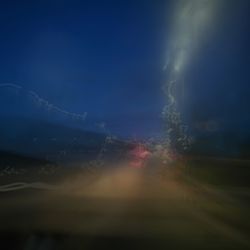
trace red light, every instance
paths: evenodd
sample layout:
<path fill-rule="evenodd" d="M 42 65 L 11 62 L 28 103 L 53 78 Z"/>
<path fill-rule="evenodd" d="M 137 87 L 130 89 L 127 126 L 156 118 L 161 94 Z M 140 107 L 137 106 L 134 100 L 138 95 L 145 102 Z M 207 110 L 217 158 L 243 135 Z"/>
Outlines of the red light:
<path fill-rule="evenodd" d="M 149 157 L 151 154 L 151 152 L 146 149 L 145 146 L 141 145 L 137 145 L 130 153 L 132 155 L 132 159 L 130 163 L 130 166 L 137 168 L 140 168 L 144 166 L 146 161 Z"/>

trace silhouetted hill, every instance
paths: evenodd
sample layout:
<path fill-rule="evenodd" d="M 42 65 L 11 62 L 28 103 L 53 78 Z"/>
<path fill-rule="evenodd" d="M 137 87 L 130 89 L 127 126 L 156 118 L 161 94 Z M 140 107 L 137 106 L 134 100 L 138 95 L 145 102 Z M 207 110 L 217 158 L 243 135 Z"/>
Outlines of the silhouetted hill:
<path fill-rule="evenodd" d="M 250 138 L 246 136 L 241 136 L 238 134 L 228 131 L 224 132 L 209 134 L 207 135 L 197 136 L 190 148 L 189 152 L 193 155 L 199 155 L 216 157 L 243 158 L 250 158 L 250 143 L 249 145 Z"/>
<path fill-rule="evenodd" d="M 60 124 L 56 124 L 48 122 L 17 117 L 1 117 L 0 132 L 0 150 L 7 151 L 16 152 L 19 154 L 27 155 L 38 158 L 49 160 L 54 162 L 77 161 L 92 159 L 96 158 L 102 149 L 107 135 L 104 134 L 67 127 Z M 118 148 L 126 147 L 126 144 L 117 140 L 115 142 L 116 146 L 109 145 L 110 150 L 116 150 Z"/>
<path fill-rule="evenodd" d="M 52 164 L 52 163 L 43 159 L 40 159 L 23 155 L 20 155 L 13 152 L 1 151 L 0 152 L 0 168 L 24 167 L 27 168 L 37 166 L 43 166 L 48 164 Z"/>

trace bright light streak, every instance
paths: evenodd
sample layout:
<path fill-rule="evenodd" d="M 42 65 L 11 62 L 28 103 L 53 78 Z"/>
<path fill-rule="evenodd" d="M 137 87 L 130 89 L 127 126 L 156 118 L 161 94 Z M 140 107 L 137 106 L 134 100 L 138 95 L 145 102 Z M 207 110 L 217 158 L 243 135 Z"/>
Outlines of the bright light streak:
<path fill-rule="evenodd" d="M 185 130 L 186 126 L 183 125 L 180 112 L 178 110 L 178 100 L 179 82 L 183 77 L 198 49 L 209 34 L 215 19 L 215 14 L 218 4 L 218 0 L 187 0 L 183 1 L 179 1 L 176 7 L 171 25 L 170 46 L 168 49 L 168 55 L 165 66 L 163 67 L 168 73 L 168 80 L 164 87 L 168 101 L 168 105 L 164 108 L 163 115 L 167 123 L 167 135 L 168 143 L 173 144 L 177 144 L 174 142 L 180 142 L 183 149 L 187 148 L 190 141 Z"/>
<path fill-rule="evenodd" d="M 213 20 L 215 9 L 217 2 L 216 0 L 191 0 L 187 1 L 181 1 L 177 6 L 176 10 L 176 14 L 174 17 L 173 24 L 172 44 L 170 50 L 171 50 L 173 67 L 177 71 L 181 74 L 185 69 L 185 68 L 194 54 L 196 49 L 209 32 L 209 30 L 213 24 Z"/>

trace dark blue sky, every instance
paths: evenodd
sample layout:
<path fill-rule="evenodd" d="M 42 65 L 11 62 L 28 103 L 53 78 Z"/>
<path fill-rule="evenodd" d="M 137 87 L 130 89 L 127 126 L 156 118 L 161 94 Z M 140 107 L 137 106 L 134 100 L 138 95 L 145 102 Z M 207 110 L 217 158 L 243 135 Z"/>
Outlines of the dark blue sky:
<path fill-rule="evenodd" d="M 1 69 L 0 82 L 12 82 L 34 91 L 44 98 L 64 109 L 77 113 L 87 112 L 89 119 L 107 120 L 107 124 L 115 119 L 130 119 L 136 119 L 138 124 L 141 116 L 150 116 L 154 128 L 155 124 L 154 119 L 158 119 L 163 103 L 161 92 L 161 70 L 164 59 L 162 55 L 164 49 L 163 38 L 163 19 L 159 16 L 159 11 L 165 4 L 160 5 L 149 1 L 69 1 L 6 1 L 1 3 L 0 13 L 1 19 L 0 30 L 1 34 L 0 49 L 1 58 L 0 63 Z"/>
<path fill-rule="evenodd" d="M 249 135 L 250 129 L 250 117 L 249 113 L 250 101 L 250 53 L 249 49 L 250 39 L 250 18 L 249 14 L 250 8 L 250 2 L 246 0 L 241 0 L 237 1 L 225 1 L 220 10 L 221 16 L 215 26 L 214 32 L 210 39 L 205 43 L 199 56 L 193 62 L 185 79 L 189 87 L 187 91 L 190 94 L 186 96 L 186 102 L 189 111 L 188 114 L 191 119 L 196 120 L 213 120 L 217 122 L 219 127 L 223 130 L 229 130 L 234 133 L 244 133 Z"/>
<path fill-rule="evenodd" d="M 88 112 L 88 122 L 105 121 L 109 129 L 121 135 L 146 135 L 158 133 L 161 129 L 160 114 L 166 101 L 162 92 L 161 87 L 167 77 L 162 70 L 165 59 L 170 34 L 167 21 L 172 9 L 171 1 L 129 1 L 92 1 L 57 0 L 43 1 L 9 1 L 0 2 L 0 30 L 1 34 L 0 47 L 0 82 L 16 83 L 28 90 L 34 91 L 51 103 L 71 112 L 80 113 Z M 250 29 L 249 0 L 224 1 L 221 17 L 213 34 L 203 46 L 198 57 L 194 58 L 185 77 L 185 93 L 183 109 L 191 127 L 216 120 L 217 126 L 233 130 L 247 130 L 250 125 L 249 116 L 249 96 L 250 84 L 249 67 L 250 63 L 249 40 Z M 44 118 L 44 114 L 38 107 L 21 105 L 20 96 L 8 93 L 2 87 L 1 92 L 2 113 L 34 116 L 38 118 Z"/>

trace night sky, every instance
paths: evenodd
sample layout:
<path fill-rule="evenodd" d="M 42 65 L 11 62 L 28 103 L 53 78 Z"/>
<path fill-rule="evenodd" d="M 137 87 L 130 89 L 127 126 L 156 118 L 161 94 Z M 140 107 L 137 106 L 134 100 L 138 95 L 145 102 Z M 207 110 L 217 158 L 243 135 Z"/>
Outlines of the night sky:
<path fill-rule="evenodd" d="M 162 70 L 164 65 L 171 35 L 170 20 L 173 11 L 173 1 L 129 1 L 101 1 L 96 0 L 80 1 L 71 0 L 31 1 L 10 1 L 0 2 L 0 30 L 1 34 L 0 47 L 0 83 L 12 83 L 22 87 L 22 92 L 4 86 L 0 90 L 1 115 L 22 116 L 38 119 L 57 121 L 68 125 L 97 130 L 98 124 L 106 123 L 105 129 L 122 136 L 146 137 L 160 134 L 162 130 L 161 112 L 167 101 L 161 87 L 167 80 L 168 72 Z M 249 134 L 250 120 L 249 114 L 250 98 L 250 77 L 249 73 L 250 57 L 249 45 L 250 41 L 250 2 L 246 0 L 223 1 L 208 38 L 198 49 L 198 53 L 192 59 L 183 77 L 184 87 L 180 107 L 185 121 L 194 133 L 205 131 L 232 131 L 237 134 Z M 28 91 L 33 91 L 50 103 L 70 112 L 82 114 L 87 111 L 86 121 L 70 121 L 60 114 L 54 113 L 37 106 L 27 96 Z"/>

